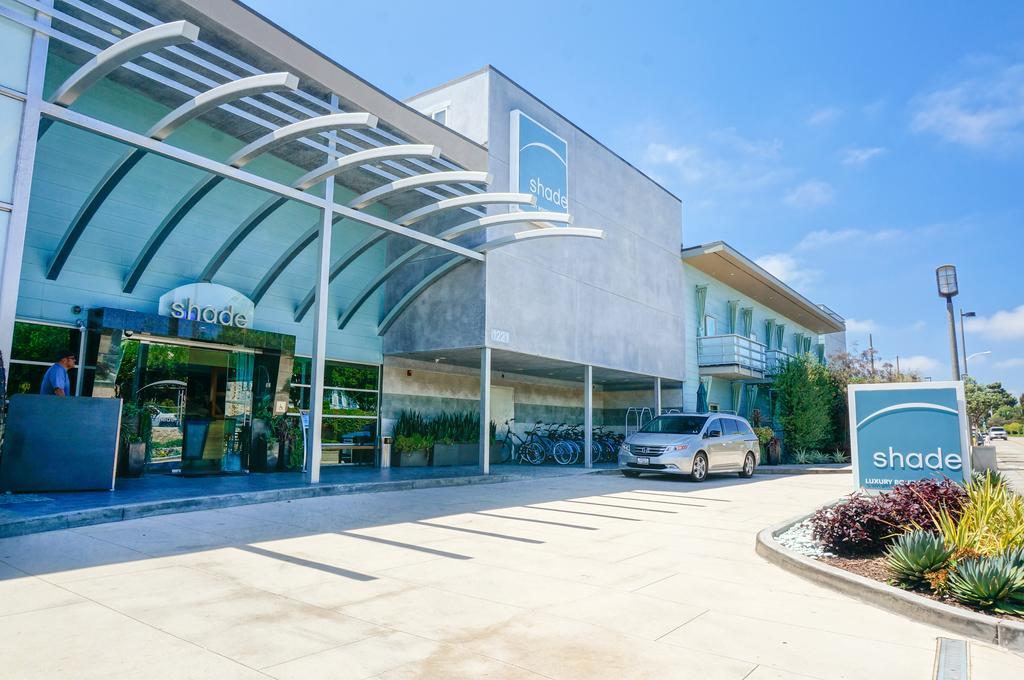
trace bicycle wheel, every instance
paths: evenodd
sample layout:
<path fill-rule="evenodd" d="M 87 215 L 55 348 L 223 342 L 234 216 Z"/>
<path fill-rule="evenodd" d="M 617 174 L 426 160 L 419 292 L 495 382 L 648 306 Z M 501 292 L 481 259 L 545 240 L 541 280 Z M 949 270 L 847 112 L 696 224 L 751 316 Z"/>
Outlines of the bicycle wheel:
<path fill-rule="evenodd" d="M 503 464 L 515 461 L 516 454 L 515 453 L 515 445 L 510 437 L 506 437 L 502 443 L 500 461 Z"/>
<path fill-rule="evenodd" d="M 546 454 L 541 446 L 534 442 L 529 442 L 520 446 L 521 458 L 531 464 L 536 465 L 542 464 L 546 458 Z"/>
<path fill-rule="evenodd" d="M 575 456 L 574 448 L 567 441 L 563 441 L 555 444 L 552 451 L 552 454 L 556 462 L 561 465 L 568 465 L 572 463 Z"/>

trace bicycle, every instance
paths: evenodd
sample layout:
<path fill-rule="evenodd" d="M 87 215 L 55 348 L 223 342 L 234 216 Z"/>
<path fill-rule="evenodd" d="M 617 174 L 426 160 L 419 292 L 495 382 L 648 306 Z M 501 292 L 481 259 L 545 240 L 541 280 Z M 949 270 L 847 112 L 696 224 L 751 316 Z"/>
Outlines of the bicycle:
<path fill-rule="evenodd" d="M 527 462 L 534 465 L 542 464 L 546 456 L 544 450 L 534 439 L 531 433 L 527 433 L 529 438 L 525 439 L 519 435 L 512 429 L 511 424 L 515 419 L 511 418 L 505 421 L 506 430 L 501 449 L 501 463 L 517 463 Z"/>

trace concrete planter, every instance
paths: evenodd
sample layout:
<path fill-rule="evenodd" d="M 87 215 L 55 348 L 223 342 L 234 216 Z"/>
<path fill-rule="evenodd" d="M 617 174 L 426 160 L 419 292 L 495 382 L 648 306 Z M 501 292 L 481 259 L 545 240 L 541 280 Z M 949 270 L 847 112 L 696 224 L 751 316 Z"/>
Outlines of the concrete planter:
<path fill-rule="evenodd" d="M 775 538 L 791 527 L 806 520 L 810 513 L 764 529 L 757 536 L 755 549 L 758 555 L 782 568 L 808 580 L 833 589 L 856 599 L 933 626 L 980 641 L 996 645 L 1018 653 L 1024 652 L 1024 624 L 935 601 L 921 595 L 852 573 L 799 554 L 782 547 Z"/>
<path fill-rule="evenodd" d="M 397 461 L 399 467 L 418 467 L 427 466 L 428 462 L 428 450 L 421 450 L 419 451 L 403 452 L 396 455 L 398 460 Z"/>
<path fill-rule="evenodd" d="M 478 464 L 479 456 L 479 447 L 477 443 L 471 443 L 445 444 L 434 444 L 433 463 L 434 467 L 461 465 L 474 465 Z"/>
<path fill-rule="evenodd" d="M 125 463 L 124 474 L 129 477 L 138 477 L 142 475 L 145 469 L 147 444 L 144 442 L 133 442 L 128 445 L 127 450 L 127 459 Z"/>
<path fill-rule="evenodd" d="M 977 446 L 972 448 L 971 458 L 973 471 L 978 472 L 997 472 L 996 449 L 994 446 Z"/>

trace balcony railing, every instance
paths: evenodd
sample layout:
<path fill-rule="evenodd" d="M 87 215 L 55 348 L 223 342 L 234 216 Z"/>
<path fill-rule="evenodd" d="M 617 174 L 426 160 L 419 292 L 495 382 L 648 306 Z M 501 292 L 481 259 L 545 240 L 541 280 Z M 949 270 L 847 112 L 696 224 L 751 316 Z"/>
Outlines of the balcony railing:
<path fill-rule="evenodd" d="M 755 373 L 764 374 L 766 367 L 766 349 L 764 345 L 746 337 L 734 334 L 698 337 L 698 365 L 707 367 L 720 366 L 737 366 Z"/>
<path fill-rule="evenodd" d="M 775 373 L 781 370 L 789 361 L 793 355 L 783 350 L 773 349 L 766 351 L 766 364 L 768 373 Z"/>

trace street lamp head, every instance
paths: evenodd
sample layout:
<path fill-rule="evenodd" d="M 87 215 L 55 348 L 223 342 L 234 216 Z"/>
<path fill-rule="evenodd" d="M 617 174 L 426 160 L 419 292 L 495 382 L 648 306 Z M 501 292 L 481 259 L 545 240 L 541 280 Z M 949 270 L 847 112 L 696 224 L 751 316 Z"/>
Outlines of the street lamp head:
<path fill-rule="evenodd" d="M 948 299 L 958 295 L 958 287 L 956 269 L 955 265 L 948 264 L 939 266 L 936 270 L 936 277 L 939 296 Z"/>
<path fill-rule="evenodd" d="M 961 316 L 967 318 L 972 318 L 977 317 L 976 312 L 970 311 L 968 312 L 963 312 L 962 311 Z"/>

